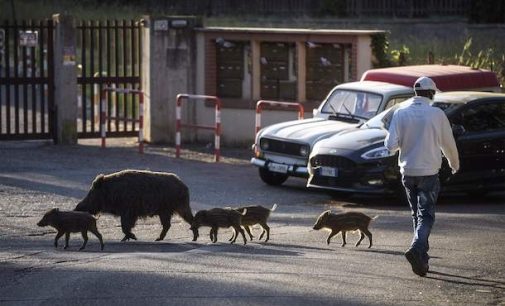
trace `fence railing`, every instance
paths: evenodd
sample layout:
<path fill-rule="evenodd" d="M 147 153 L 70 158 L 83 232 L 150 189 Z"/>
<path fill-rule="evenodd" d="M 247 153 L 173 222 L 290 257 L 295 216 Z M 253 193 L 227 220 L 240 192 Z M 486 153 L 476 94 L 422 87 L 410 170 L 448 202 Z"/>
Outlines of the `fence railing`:
<path fill-rule="evenodd" d="M 132 90 L 140 88 L 141 56 L 141 27 L 135 20 L 109 20 L 105 21 L 81 21 L 77 27 L 77 60 L 79 69 L 78 78 L 80 109 L 78 131 L 79 137 L 98 137 L 99 122 L 95 119 L 99 118 L 99 94 L 103 87 L 113 86 L 118 89 Z M 119 113 L 124 118 L 136 118 L 138 111 L 139 101 L 137 95 L 118 95 L 110 94 L 107 99 L 107 113 Z M 111 136 L 134 136 L 137 132 L 137 127 L 129 120 L 109 120 L 107 128 Z"/>

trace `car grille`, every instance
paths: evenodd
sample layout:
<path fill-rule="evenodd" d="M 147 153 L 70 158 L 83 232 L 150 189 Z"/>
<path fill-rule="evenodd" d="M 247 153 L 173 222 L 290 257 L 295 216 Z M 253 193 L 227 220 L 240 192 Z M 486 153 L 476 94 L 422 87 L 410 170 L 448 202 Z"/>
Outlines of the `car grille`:
<path fill-rule="evenodd" d="M 337 168 L 341 170 L 352 170 L 356 167 L 355 163 L 351 160 L 343 157 L 332 155 L 317 155 L 313 157 L 312 156 L 311 163 L 312 167 L 322 167 L 320 166 L 328 167 Z"/>
<path fill-rule="evenodd" d="M 307 146 L 308 148 L 308 146 L 304 144 L 288 142 L 276 140 L 274 139 L 262 138 L 260 141 L 261 144 L 264 141 L 268 141 L 269 146 L 267 150 L 264 151 L 272 152 L 289 155 L 301 156 L 300 151 L 302 147 Z"/>
<path fill-rule="evenodd" d="M 340 177 L 338 178 L 332 177 L 316 176 L 312 176 L 309 183 L 318 186 L 335 187 L 348 188 L 352 188 L 357 181 L 355 177 L 353 177 L 346 179 Z"/>

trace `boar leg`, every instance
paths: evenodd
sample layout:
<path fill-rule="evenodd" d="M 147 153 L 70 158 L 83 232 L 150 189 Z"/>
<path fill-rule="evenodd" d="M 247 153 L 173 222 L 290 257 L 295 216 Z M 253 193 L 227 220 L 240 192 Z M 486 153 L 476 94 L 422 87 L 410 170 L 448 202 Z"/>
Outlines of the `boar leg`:
<path fill-rule="evenodd" d="M 69 244 L 70 232 L 66 232 L 65 235 L 65 244 L 64 249 L 67 249 Z"/>
<path fill-rule="evenodd" d="M 246 245 L 247 242 L 246 239 L 244 231 L 241 227 L 240 225 L 238 226 L 234 226 L 235 231 L 238 231 L 242 236 L 244 241 L 244 245 Z M 236 235 L 234 240 L 231 242 L 232 244 L 236 241 L 236 237 L 237 239 L 238 235 Z"/>
<path fill-rule="evenodd" d="M 102 236 L 98 231 L 96 228 L 96 226 L 94 227 L 92 227 L 88 230 L 91 232 L 99 239 L 101 247 L 101 251 L 102 249 L 103 251 L 104 245 L 103 241 Z"/>
<path fill-rule="evenodd" d="M 364 233 L 360 230 L 360 238 L 355 245 L 356 247 L 360 245 L 360 244 L 364 238 L 365 237 Z"/>
<path fill-rule="evenodd" d="M 250 237 L 251 242 L 253 240 L 253 236 L 250 229 L 250 226 L 244 226 L 245 231 L 247 232 Z M 238 236 L 238 233 L 237 234 Z"/>
<path fill-rule="evenodd" d="M 63 236 L 64 232 L 60 231 L 59 230 L 55 238 L 54 243 L 54 247 L 57 248 L 58 244 L 58 240 Z"/>
<path fill-rule="evenodd" d="M 230 242 L 235 239 L 236 239 L 236 237 L 238 234 L 234 228 L 232 227 L 233 232 L 232 235 L 228 241 L 230 241 Z"/>
<path fill-rule="evenodd" d="M 335 230 L 332 230 L 328 237 L 327 236 L 327 240 L 326 241 L 329 246 L 331 238 L 338 234 L 341 231 L 337 230 L 339 231 Z"/>
<path fill-rule="evenodd" d="M 218 228 L 216 227 L 212 227 L 210 233 L 210 237 L 212 242 L 215 243 L 217 242 L 217 238 Z"/>
<path fill-rule="evenodd" d="M 267 242 L 269 239 L 269 235 L 270 229 L 268 225 L 267 225 L 265 221 L 264 223 L 260 223 L 261 227 L 262 225 L 263 231 L 259 238 L 261 240 L 263 236 L 266 233 L 267 234 L 265 242 Z"/>
<path fill-rule="evenodd" d="M 346 244 L 346 231 L 342 231 L 342 245 L 340 246 L 344 247 Z"/>
<path fill-rule="evenodd" d="M 368 237 L 369 241 L 369 247 L 367 248 L 371 248 L 372 244 L 372 233 L 367 229 L 363 229 L 364 234 Z"/>
<path fill-rule="evenodd" d="M 132 217 L 127 215 L 122 215 L 121 218 L 121 224 L 122 230 L 125 235 L 125 237 L 120 241 L 126 241 L 130 239 L 137 240 L 136 236 L 132 233 L 131 234 L 131 229 L 134 227 L 137 220 L 136 217 Z"/>
<path fill-rule="evenodd" d="M 163 227 L 159 237 L 154 241 L 160 241 L 164 239 L 167 233 L 171 226 L 171 215 L 167 213 L 163 213 L 159 215 L 161 223 Z"/>
<path fill-rule="evenodd" d="M 86 245 L 88 240 L 87 231 L 88 230 L 85 230 L 81 232 L 83 239 L 83 243 L 79 250 L 83 250 L 84 249 Z"/>

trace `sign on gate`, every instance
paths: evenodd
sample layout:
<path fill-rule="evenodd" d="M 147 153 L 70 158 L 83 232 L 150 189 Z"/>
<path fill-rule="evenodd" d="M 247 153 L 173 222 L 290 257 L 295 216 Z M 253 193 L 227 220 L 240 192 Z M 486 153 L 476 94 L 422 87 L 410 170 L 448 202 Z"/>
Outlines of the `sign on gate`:
<path fill-rule="evenodd" d="M 36 47 L 38 42 L 38 32 L 36 31 L 20 31 L 19 34 L 19 45 L 23 47 Z"/>

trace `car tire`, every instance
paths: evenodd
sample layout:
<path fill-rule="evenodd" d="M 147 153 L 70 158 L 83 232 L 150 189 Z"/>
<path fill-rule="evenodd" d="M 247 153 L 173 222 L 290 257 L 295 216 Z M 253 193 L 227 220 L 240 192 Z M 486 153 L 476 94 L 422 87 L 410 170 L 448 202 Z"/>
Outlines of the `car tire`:
<path fill-rule="evenodd" d="M 269 185 L 276 186 L 282 185 L 287 179 L 288 175 L 283 174 L 269 171 L 269 170 L 263 168 L 259 168 L 259 175 L 263 182 L 264 182 Z"/>

